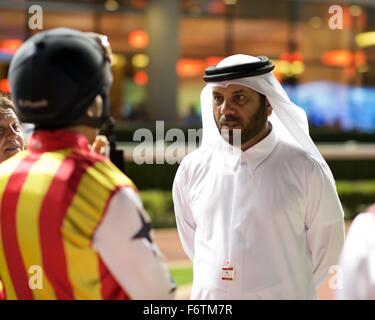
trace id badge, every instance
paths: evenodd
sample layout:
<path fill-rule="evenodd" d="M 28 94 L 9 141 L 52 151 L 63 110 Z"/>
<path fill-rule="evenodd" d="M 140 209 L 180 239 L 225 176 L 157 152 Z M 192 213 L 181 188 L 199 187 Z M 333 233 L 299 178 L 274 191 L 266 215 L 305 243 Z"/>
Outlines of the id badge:
<path fill-rule="evenodd" d="M 234 279 L 234 274 L 235 270 L 234 267 L 229 264 L 226 264 L 226 265 L 222 267 L 221 274 L 221 279 L 224 281 L 233 281 Z"/>

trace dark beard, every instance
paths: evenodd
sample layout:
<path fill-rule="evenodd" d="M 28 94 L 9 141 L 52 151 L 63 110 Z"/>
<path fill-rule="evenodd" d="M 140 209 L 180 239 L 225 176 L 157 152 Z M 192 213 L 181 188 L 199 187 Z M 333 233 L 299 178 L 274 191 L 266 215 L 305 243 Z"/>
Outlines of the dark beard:
<path fill-rule="evenodd" d="M 253 138 L 261 132 L 265 127 L 267 123 L 268 116 L 267 115 L 266 108 L 262 106 L 260 106 L 256 113 L 253 117 L 253 120 L 248 127 L 244 128 L 242 132 L 241 133 L 241 143 L 243 144 Z"/>
<path fill-rule="evenodd" d="M 268 121 L 268 118 L 266 110 L 265 105 L 261 104 L 249 123 L 247 127 L 243 128 L 241 131 L 241 140 L 238 139 L 239 129 L 230 130 L 224 129 L 220 129 L 222 137 L 230 144 L 239 147 L 260 133 L 265 127 Z M 238 118 L 234 116 L 227 116 L 229 117 L 224 117 L 220 119 L 219 124 L 220 128 L 225 121 L 234 121 L 239 122 Z"/>

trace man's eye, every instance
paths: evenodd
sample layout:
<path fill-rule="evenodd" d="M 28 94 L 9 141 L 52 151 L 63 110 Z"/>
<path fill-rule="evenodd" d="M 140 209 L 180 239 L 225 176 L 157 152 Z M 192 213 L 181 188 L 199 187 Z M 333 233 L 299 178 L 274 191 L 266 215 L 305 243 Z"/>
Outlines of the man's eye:
<path fill-rule="evenodd" d="M 19 131 L 21 131 L 21 126 L 19 124 L 15 124 L 12 126 L 14 130 Z"/>
<path fill-rule="evenodd" d="M 245 104 L 248 100 L 246 96 L 242 95 L 236 95 L 235 97 L 235 101 L 239 104 Z"/>
<path fill-rule="evenodd" d="M 214 99 L 214 101 L 216 105 L 220 105 L 222 104 L 224 100 L 223 97 L 219 96 L 215 96 Z"/>

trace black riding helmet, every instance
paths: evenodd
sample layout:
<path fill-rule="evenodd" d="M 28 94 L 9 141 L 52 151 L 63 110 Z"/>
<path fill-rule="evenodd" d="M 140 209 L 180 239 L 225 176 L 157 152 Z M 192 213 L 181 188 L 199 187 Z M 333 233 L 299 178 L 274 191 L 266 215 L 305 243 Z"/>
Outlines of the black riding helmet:
<path fill-rule="evenodd" d="M 58 28 L 36 34 L 25 42 L 17 52 L 10 63 L 9 76 L 12 97 L 20 116 L 21 121 L 35 124 L 36 128 L 43 129 L 56 129 L 79 124 L 100 128 L 109 116 L 109 91 L 112 81 L 111 67 L 109 54 L 98 35 L 90 34 L 67 28 Z M 101 95 L 103 102 L 103 115 L 99 118 L 90 118 L 86 117 L 86 111 L 97 95 Z"/>

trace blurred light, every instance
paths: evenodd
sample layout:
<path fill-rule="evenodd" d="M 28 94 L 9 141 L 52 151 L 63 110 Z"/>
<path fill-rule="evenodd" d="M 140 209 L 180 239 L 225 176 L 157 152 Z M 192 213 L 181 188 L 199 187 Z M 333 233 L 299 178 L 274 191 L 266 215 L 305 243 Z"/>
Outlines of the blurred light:
<path fill-rule="evenodd" d="M 322 59 L 323 64 L 333 66 L 344 67 L 348 67 L 354 64 L 358 65 L 362 65 L 366 63 L 366 57 L 363 52 L 359 52 L 353 53 L 348 50 L 332 50 L 334 51 L 329 51 L 323 54 Z"/>
<path fill-rule="evenodd" d="M 148 33 L 142 30 L 136 30 L 129 33 L 128 40 L 129 44 L 134 48 L 141 49 L 146 48 L 149 42 L 149 38 Z"/>
<path fill-rule="evenodd" d="M 109 11 L 115 11 L 119 9 L 119 5 L 117 1 L 115 0 L 107 0 L 104 5 L 106 10 Z"/>
<path fill-rule="evenodd" d="M 303 62 L 299 61 L 295 61 L 290 64 L 290 71 L 292 75 L 298 75 L 302 74 L 305 70 L 305 67 Z"/>
<path fill-rule="evenodd" d="M 202 75 L 205 68 L 205 63 L 203 60 L 197 59 L 179 59 L 176 67 L 178 76 L 187 78 L 188 77 L 197 77 Z"/>
<path fill-rule="evenodd" d="M 131 5 L 135 8 L 140 9 L 144 9 L 146 4 L 146 1 L 144 0 L 132 0 L 131 3 Z"/>
<path fill-rule="evenodd" d="M 345 76 L 349 78 L 353 78 L 356 74 L 356 69 L 353 67 L 349 67 L 345 69 L 344 72 Z"/>
<path fill-rule="evenodd" d="M 340 66 L 344 67 L 350 65 L 352 61 L 352 54 L 350 51 L 346 50 L 332 50 L 334 51 L 329 51 L 323 54 L 322 59 L 323 64 L 333 66 Z"/>
<path fill-rule="evenodd" d="M 113 66 L 117 66 L 122 67 L 126 64 L 126 58 L 122 55 L 116 54 L 112 54 L 111 57 L 111 61 Z"/>
<path fill-rule="evenodd" d="M 148 82 L 148 74 L 144 71 L 138 71 L 136 72 L 135 73 L 133 79 L 136 84 L 140 86 L 145 86 Z"/>
<path fill-rule="evenodd" d="M 322 25 L 322 18 L 317 16 L 315 16 L 310 18 L 309 23 L 311 27 L 317 29 L 321 27 Z"/>
<path fill-rule="evenodd" d="M 224 57 L 216 56 L 210 56 L 205 59 L 205 63 L 207 67 L 209 66 L 213 66 L 218 64 L 220 61 L 224 59 Z"/>
<path fill-rule="evenodd" d="M 237 0 L 224 0 L 224 3 L 227 5 L 233 5 L 237 4 Z"/>
<path fill-rule="evenodd" d="M 0 42 L 0 53 L 9 54 L 15 54 L 15 53 L 20 46 L 22 45 L 22 41 L 18 39 L 9 39 L 1 41 Z"/>
<path fill-rule="evenodd" d="M 287 53 L 283 53 L 280 55 L 280 59 L 286 61 L 290 62 L 297 61 L 303 61 L 303 55 L 297 52 L 291 53 L 285 52 Z"/>
<path fill-rule="evenodd" d="M 358 67 L 357 71 L 358 69 L 358 72 L 363 73 L 365 73 L 369 71 L 370 69 L 368 64 L 363 64 L 365 65 L 360 65 L 362 66 Z"/>
<path fill-rule="evenodd" d="M 357 17 L 361 15 L 362 13 L 362 8 L 360 6 L 356 5 L 352 5 L 351 7 L 350 5 L 349 11 L 351 15 Z"/>
<path fill-rule="evenodd" d="M 367 61 L 366 56 L 363 52 L 356 52 L 354 55 L 354 59 L 355 63 L 357 66 L 361 66 L 365 65 Z"/>
<path fill-rule="evenodd" d="M 214 0 L 216 1 L 211 1 L 209 4 L 209 9 L 208 9 L 210 13 L 215 15 L 222 14 L 224 13 L 226 9 L 225 4 L 221 1 L 223 0 Z"/>
<path fill-rule="evenodd" d="M 10 93 L 10 87 L 9 83 L 7 79 L 1 79 L 0 82 L 0 91 L 4 93 Z"/>
<path fill-rule="evenodd" d="M 275 68 L 273 72 L 273 74 L 280 83 L 282 84 L 283 80 L 283 78 L 280 72 Z"/>
<path fill-rule="evenodd" d="M 272 61 L 275 65 L 275 72 L 276 72 L 280 74 L 286 74 L 288 70 L 288 62 L 280 60 L 273 59 Z"/>
<path fill-rule="evenodd" d="M 272 60 L 274 63 L 276 67 L 275 68 L 275 73 L 276 73 L 282 76 L 288 76 L 288 77 L 301 75 L 305 70 L 305 66 L 303 62 L 301 61 L 297 61 L 289 62 L 285 60 Z"/>
<path fill-rule="evenodd" d="M 367 32 L 358 34 L 355 39 L 358 46 L 363 48 L 368 47 L 375 45 L 375 31 L 370 31 L 372 32 Z"/>
<path fill-rule="evenodd" d="M 149 57 L 145 54 L 135 54 L 132 59 L 132 63 L 134 67 L 139 68 L 144 68 L 148 66 L 149 62 Z"/>

